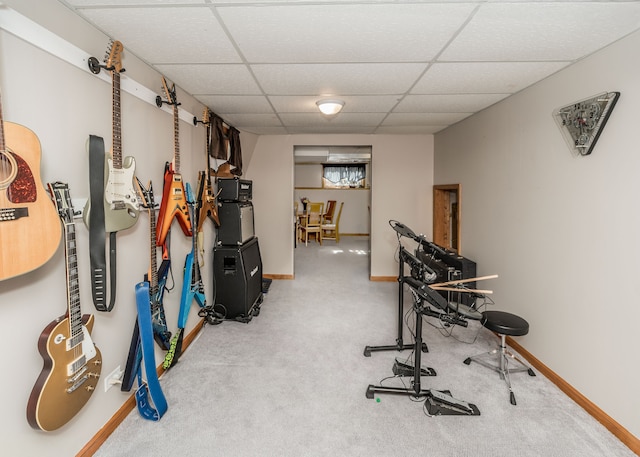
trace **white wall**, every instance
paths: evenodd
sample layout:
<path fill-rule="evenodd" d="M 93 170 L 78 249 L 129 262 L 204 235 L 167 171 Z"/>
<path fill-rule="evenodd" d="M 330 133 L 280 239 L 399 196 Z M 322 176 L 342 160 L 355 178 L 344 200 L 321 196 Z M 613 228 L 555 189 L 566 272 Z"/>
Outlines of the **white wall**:
<path fill-rule="evenodd" d="M 495 291 L 496 309 L 513 312 L 530 321 L 530 333 L 518 339 L 526 349 L 637 437 L 640 433 L 640 397 L 635 393 L 640 382 L 636 351 L 640 345 L 640 334 L 637 330 L 640 314 L 637 297 L 640 222 L 638 206 L 640 158 L 638 153 L 636 104 L 640 103 L 639 64 L 635 57 L 640 46 L 640 34 L 636 33 L 528 89 L 436 135 L 435 175 L 437 184 L 462 183 L 462 240 L 465 256 L 477 261 L 479 275 L 496 273 L 501 276 L 486 286 Z M 584 158 L 571 153 L 552 117 L 554 109 L 605 91 L 621 91 L 621 97 L 592 154 Z"/>
<path fill-rule="evenodd" d="M 372 145 L 371 184 L 371 277 L 397 277 L 397 265 L 394 259 L 394 253 L 397 247 L 397 238 L 388 223 L 389 219 L 399 220 L 413 228 L 417 232 L 430 236 L 432 231 L 433 135 L 276 135 L 258 137 L 247 178 L 253 180 L 254 192 L 254 208 L 256 233 L 259 238 L 264 273 L 287 276 L 294 274 L 293 252 L 292 205 L 294 197 L 294 176 L 293 149 L 295 145 Z"/>
<path fill-rule="evenodd" d="M 21 124 L 33 130 L 39 137 L 42 149 L 41 172 L 44 183 L 60 180 L 69 183 L 72 197 L 80 199 L 88 196 L 88 155 L 85 144 L 90 133 L 104 137 L 107 150 L 111 145 L 111 85 L 93 75 L 38 49 L 13 35 L 0 30 L 0 79 L 4 120 Z M 3 356 L 4 374 L 0 380 L 3 407 L 0 413 L 0 441 L 3 455 L 33 455 L 48 456 L 75 455 L 115 413 L 129 396 L 115 387 L 105 393 L 101 383 L 86 405 L 72 421 L 58 431 L 48 433 L 33 431 L 26 422 L 25 413 L 28 397 L 44 363 L 37 350 L 38 337 L 47 324 L 66 311 L 64 252 L 62 246 L 48 263 L 33 272 L 0 283 L 0 319 L 4 324 L 5 351 Z M 88 233 L 81 219 L 76 222 L 82 311 L 97 316 L 92 337 L 102 353 L 104 375 L 125 364 L 135 316 L 134 285 L 141 280 L 149 265 L 149 237 L 148 216 L 142 213 L 136 226 L 117 235 L 118 275 L 117 300 L 112 313 L 98 313 L 92 304 L 90 283 Z M 157 202 L 161 197 L 163 164 L 173 158 L 173 116 L 124 92 L 122 98 L 123 155 L 133 155 L 137 161 L 136 174 L 144 182 L 153 179 Z M 108 44 L 108 38 L 71 13 L 59 2 L 21 1 L 3 2 L 36 19 L 89 54 L 102 59 Z M 185 179 L 195 185 L 198 170 L 204 168 L 204 128 L 180 121 L 180 138 L 182 161 L 181 171 Z M 171 249 L 174 268 L 175 288 L 164 300 L 170 329 L 175 332 L 180 296 L 184 258 L 192 245 L 179 228 L 174 226 Z M 160 75 L 129 54 L 124 43 L 123 64 L 126 70 L 121 79 L 131 78 L 158 92 L 161 86 Z M 185 110 L 200 115 L 202 106 L 179 89 L 178 98 Z M 206 224 L 207 255 L 213 240 L 213 224 Z M 191 331 L 200 319 L 192 308 L 186 330 Z M 211 278 L 207 263 L 202 273 L 205 278 Z M 157 351 L 156 359 L 159 364 L 164 353 Z M 209 296 L 211 291 L 207 280 L 206 288 Z"/>

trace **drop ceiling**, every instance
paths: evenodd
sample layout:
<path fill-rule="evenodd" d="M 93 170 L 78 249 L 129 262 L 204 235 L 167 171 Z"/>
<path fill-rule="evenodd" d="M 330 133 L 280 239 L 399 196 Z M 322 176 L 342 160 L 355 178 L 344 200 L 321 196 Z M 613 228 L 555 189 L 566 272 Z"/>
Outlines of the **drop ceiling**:
<path fill-rule="evenodd" d="M 257 134 L 299 134 L 306 133 L 391 134 L 435 133 L 545 78 L 640 28 L 640 1 L 478 1 L 448 0 L 435 1 L 331 0 L 319 1 L 291 0 L 59 0 L 109 36 L 122 42 L 126 53 L 135 54 L 238 129 Z M 330 118 L 319 113 L 315 103 L 324 96 L 345 101 L 343 112 Z M 617 89 L 613 87 L 601 87 L 603 92 Z"/>

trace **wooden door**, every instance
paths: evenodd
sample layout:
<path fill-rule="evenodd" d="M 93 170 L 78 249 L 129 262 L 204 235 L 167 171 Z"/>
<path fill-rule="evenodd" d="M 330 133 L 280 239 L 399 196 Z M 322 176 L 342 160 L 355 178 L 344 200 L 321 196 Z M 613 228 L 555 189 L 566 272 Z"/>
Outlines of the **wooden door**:
<path fill-rule="evenodd" d="M 448 185 L 435 185 L 433 189 L 433 243 L 461 254 L 460 225 L 461 195 L 461 188 L 460 184 L 452 184 Z"/>

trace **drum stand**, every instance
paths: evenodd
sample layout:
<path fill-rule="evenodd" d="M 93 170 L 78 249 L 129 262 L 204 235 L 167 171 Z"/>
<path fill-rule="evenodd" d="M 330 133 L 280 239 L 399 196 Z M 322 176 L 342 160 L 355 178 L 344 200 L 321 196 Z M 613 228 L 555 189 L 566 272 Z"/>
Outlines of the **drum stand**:
<path fill-rule="evenodd" d="M 397 332 L 396 345 L 370 346 L 366 346 L 364 350 L 364 357 L 370 357 L 372 352 L 385 351 L 401 351 L 405 349 L 411 349 L 416 346 L 413 344 L 403 344 L 403 315 L 404 293 L 404 284 L 408 278 L 404 276 L 405 256 L 401 255 L 408 252 L 402 247 L 400 247 L 401 252 L 399 264 L 398 285 L 399 285 L 398 306 Z M 426 343 L 421 343 L 419 347 L 421 348 L 422 352 L 429 352 Z M 416 329 L 416 333 L 421 336 L 421 332 Z"/>
<path fill-rule="evenodd" d="M 406 395 L 413 397 L 426 397 L 425 404 L 430 415 L 479 415 L 480 413 L 476 406 L 455 398 L 451 396 L 449 391 L 438 391 L 431 389 L 421 389 L 421 376 L 424 369 L 421 369 L 421 348 L 423 344 L 422 339 L 422 315 L 426 315 L 439 318 L 442 314 L 423 305 L 425 300 L 417 294 L 414 294 L 414 307 L 416 319 L 415 324 L 415 343 L 411 345 L 414 349 L 414 358 L 413 377 L 411 383 L 411 387 L 405 388 L 376 385 L 368 385 L 366 392 L 366 398 L 370 399 L 374 398 L 375 393 L 395 394 Z"/>

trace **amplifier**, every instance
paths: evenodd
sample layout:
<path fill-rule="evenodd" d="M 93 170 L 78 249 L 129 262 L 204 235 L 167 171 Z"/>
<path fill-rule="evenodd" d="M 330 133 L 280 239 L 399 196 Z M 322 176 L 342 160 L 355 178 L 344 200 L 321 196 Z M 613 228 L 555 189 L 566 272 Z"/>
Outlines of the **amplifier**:
<path fill-rule="evenodd" d="M 248 320 L 258 314 L 258 309 L 262 301 L 262 263 L 257 237 L 242 246 L 218 246 L 213 249 L 213 260 L 215 304 L 221 304 L 226 308 L 226 319 L 243 319 Z"/>
<path fill-rule="evenodd" d="M 219 193 L 217 197 L 219 201 L 250 201 L 252 198 L 252 180 L 243 180 L 236 177 L 234 178 L 218 178 L 217 184 Z"/>
<path fill-rule="evenodd" d="M 218 214 L 220 222 L 217 241 L 217 245 L 241 245 L 254 237 L 254 221 L 253 206 L 251 202 L 222 201 L 218 203 Z"/>

